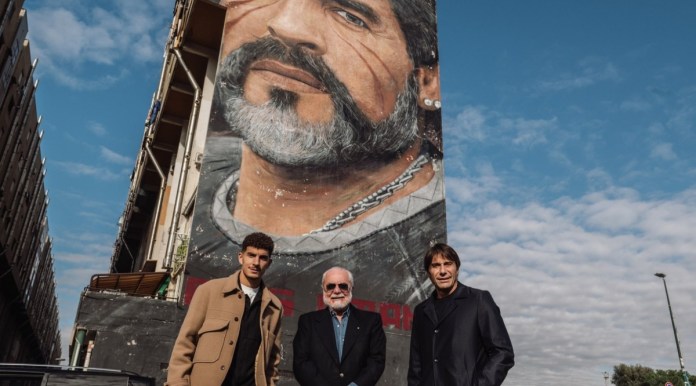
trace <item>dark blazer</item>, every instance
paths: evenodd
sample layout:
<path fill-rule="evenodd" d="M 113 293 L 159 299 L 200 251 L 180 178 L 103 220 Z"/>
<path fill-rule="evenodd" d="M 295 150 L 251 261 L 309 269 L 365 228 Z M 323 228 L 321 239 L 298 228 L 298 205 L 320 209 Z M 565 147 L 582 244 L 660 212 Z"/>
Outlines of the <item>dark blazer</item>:
<path fill-rule="evenodd" d="M 435 293 L 415 308 L 413 318 L 408 379 L 408 386 L 500 386 L 514 363 L 514 354 L 510 339 L 499 310 L 489 292 L 468 287 L 459 282 L 449 309 L 445 311 L 442 320 L 438 320 L 434 304 Z"/>
<path fill-rule="evenodd" d="M 339 361 L 337 348 L 330 313 L 328 308 L 301 315 L 298 321 L 298 329 L 293 341 L 293 369 L 295 377 L 301 386 L 345 386 L 353 382 L 360 386 L 371 386 L 376 384 L 385 369 L 386 341 L 380 314 L 372 312 L 359 310 L 350 304 L 350 313 L 344 343 L 342 360 Z"/>

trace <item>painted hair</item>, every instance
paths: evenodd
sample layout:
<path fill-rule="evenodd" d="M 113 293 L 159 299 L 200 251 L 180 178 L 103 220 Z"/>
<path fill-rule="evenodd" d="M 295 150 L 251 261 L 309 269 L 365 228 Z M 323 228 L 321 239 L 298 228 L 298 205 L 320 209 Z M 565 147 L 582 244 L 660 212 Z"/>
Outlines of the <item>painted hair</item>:
<path fill-rule="evenodd" d="M 399 23 L 406 40 L 408 53 L 412 60 L 415 67 L 434 65 L 438 63 L 439 58 L 437 44 L 437 28 L 436 23 L 435 0 L 391 0 L 391 7 Z"/>

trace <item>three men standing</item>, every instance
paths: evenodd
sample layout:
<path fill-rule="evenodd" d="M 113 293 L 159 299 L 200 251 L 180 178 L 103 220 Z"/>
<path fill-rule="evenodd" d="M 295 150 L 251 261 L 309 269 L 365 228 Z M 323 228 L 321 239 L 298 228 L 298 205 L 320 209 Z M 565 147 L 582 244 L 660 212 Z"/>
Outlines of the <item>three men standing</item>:
<path fill-rule="evenodd" d="M 270 265 L 274 244 L 270 237 L 262 233 L 252 233 L 245 238 L 238 256 L 241 268 L 229 277 L 208 281 L 196 290 L 174 346 L 170 361 L 166 386 L 184 385 L 189 386 L 206 385 L 239 386 L 274 385 L 278 379 L 282 307 L 280 300 L 263 285 L 262 276 Z M 415 308 L 413 316 L 408 379 L 408 386 L 500 386 L 515 362 L 511 342 L 499 310 L 489 292 L 465 286 L 457 280 L 461 262 L 455 250 L 445 244 L 437 244 L 430 248 L 424 259 L 424 267 L 436 289 L 431 296 Z M 296 380 L 303 386 L 371 386 L 377 383 L 385 369 L 386 339 L 380 314 L 361 310 L 352 305 L 353 273 L 341 267 L 332 267 L 322 275 L 323 300 L 326 308 L 301 315 L 293 344 L 293 369 Z"/>
<path fill-rule="evenodd" d="M 278 365 L 280 361 L 280 333 L 282 306 L 278 298 L 265 287 L 262 278 L 272 261 L 271 256 L 274 246 L 273 239 L 262 233 L 253 233 L 245 237 L 238 258 L 241 268 L 229 277 L 211 280 L 197 288 L 175 343 L 169 364 L 167 386 L 239 386 L 274 385 L 278 378 Z"/>
<path fill-rule="evenodd" d="M 454 249 L 445 244 L 436 244 L 429 250 L 424 259 L 424 267 L 436 290 L 431 296 L 415 308 L 413 318 L 408 379 L 408 386 L 500 386 L 514 363 L 514 355 L 511 342 L 499 310 L 489 292 L 465 286 L 457 280 L 461 261 Z"/>
<path fill-rule="evenodd" d="M 302 386 L 371 386 L 376 384 L 385 369 L 386 345 L 386 338 L 384 333 L 380 314 L 361 310 L 351 305 L 353 284 L 353 274 L 344 268 L 334 267 L 324 273 L 322 277 L 323 300 L 327 308 L 301 315 L 298 322 L 298 329 L 293 342 L 293 369 L 295 377 Z"/>

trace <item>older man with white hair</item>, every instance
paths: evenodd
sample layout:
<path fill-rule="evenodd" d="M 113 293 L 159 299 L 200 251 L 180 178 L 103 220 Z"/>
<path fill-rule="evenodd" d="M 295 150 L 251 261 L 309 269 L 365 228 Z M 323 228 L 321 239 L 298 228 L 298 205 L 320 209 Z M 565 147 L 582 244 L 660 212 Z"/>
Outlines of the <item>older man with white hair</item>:
<path fill-rule="evenodd" d="M 293 342 L 293 368 L 295 377 L 302 386 L 351 385 L 368 386 L 376 384 L 385 369 L 386 339 L 382 326 L 381 316 L 377 313 L 360 310 L 351 305 L 353 284 L 353 276 L 351 272 L 341 267 L 332 267 L 322 275 L 323 300 L 327 308 L 301 315 L 298 322 L 298 329 Z"/>

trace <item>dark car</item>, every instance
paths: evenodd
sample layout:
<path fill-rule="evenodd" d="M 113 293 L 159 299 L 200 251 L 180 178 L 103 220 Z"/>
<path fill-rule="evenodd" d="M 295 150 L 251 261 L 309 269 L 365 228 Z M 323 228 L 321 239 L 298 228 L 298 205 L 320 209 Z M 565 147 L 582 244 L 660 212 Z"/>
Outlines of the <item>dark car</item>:
<path fill-rule="evenodd" d="M 0 386 L 54 386 L 73 385 L 96 386 L 155 386 L 154 379 L 140 376 L 134 373 L 117 370 L 50 365 L 0 363 Z"/>

